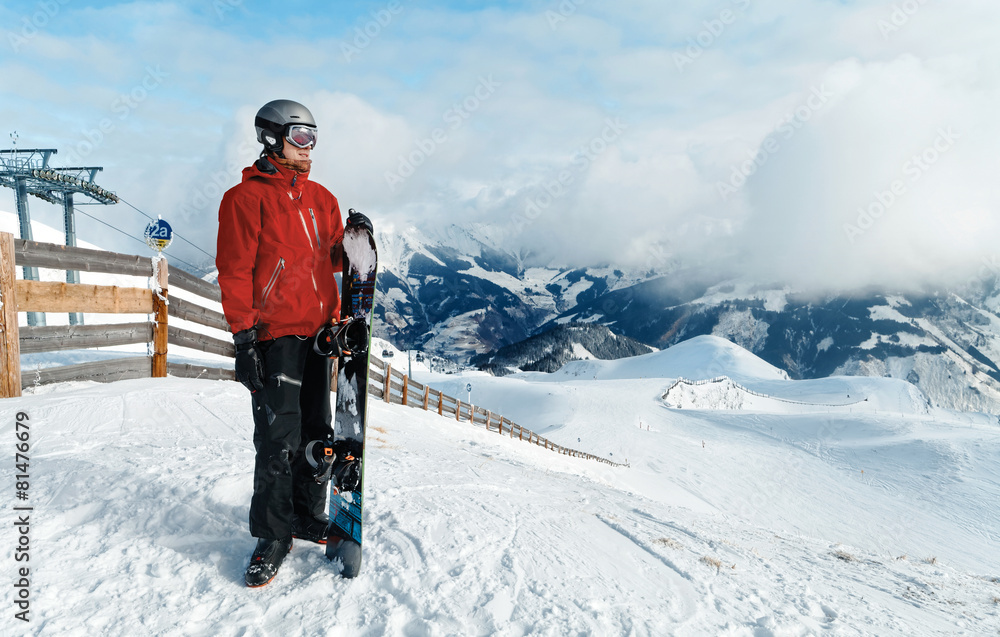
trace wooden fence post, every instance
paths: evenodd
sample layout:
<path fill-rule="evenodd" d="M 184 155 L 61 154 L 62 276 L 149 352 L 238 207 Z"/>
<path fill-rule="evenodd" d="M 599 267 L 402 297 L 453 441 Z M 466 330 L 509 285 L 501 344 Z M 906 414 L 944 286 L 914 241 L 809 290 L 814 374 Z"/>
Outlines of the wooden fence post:
<path fill-rule="evenodd" d="M 430 387 L 425 384 L 424 390 L 424 394 L 423 407 L 424 411 L 427 411 L 429 405 Z"/>
<path fill-rule="evenodd" d="M 391 399 L 390 394 L 391 390 L 391 386 L 392 368 L 391 363 L 386 363 L 384 373 L 385 371 L 384 382 L 383 394 L 385 403 L 391 403 Z"/>
<path fill-rule="evenodd" d="M 404 375 L 403 377 L 402 400 L 402 405 L 407 407 L 408 403 L 409 381 L 409 377 Z"/>
<path fill-rule="evenodd" d="M 437 410 L 439 416 L 443 416 L 443 393 L 440 391 L 438 391 L 438 406 Z"/>
<path fill-rule="evenodd" d="M 168 266 L 166 258 L 160 255 L 153 259 L 155 280 L 154 285 L 160 289 L 154 291 L 153 298 L 154 320 L 154 332 L 152 366 L 152 378 L 162 378 L 167 376 L 168 322 L 168 303 L 167 299 L 168 287 Z"/>
<path fill-rule="evenodd" d="M 21 379 L 19 333 L 17 309 L 15 260 L 13 235 L 9 233 L 0 233 L 0 304 L 0 332 L 0 388 L 0 397 L 4 398 L 21 396 Z"/>

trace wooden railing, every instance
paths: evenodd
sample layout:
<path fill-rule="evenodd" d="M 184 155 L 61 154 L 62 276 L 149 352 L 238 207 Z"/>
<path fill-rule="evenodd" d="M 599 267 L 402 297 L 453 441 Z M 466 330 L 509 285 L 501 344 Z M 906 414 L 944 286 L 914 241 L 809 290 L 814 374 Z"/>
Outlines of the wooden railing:
<path fill-rule="evenodd" d="M 0 397 L 18 396 L 24 386 L 76 380 L 111 381 L 145 377 L 194 376 L 209 378 L 236 378 L 232 369 L 207 369 L 203 367 L 167 362 L 167 349 L 170 344 L 232 357 L 235 351 L 231 341 L 223 340 L 167 324 L 170 316 L 229 331 L 223 314 L 180 298 L 167 299 L 169 286 L 215 301 L 221 299 L 218 288 L 180 270 L 169 272 L 166 258 L 129 255 L 15 239 L 10 233 L 0 233 L 0 298 L 4 302 L 0 316 L 0 359 L 4 367 L 0 383 Z M 95 362 L 44 368 L 22 375 L 19 355 L 62 350 L 140 344 L 150 344 L 151 355 L 125 357 Z M 150 278 L 154 286 L 144 288 L 22 280 L 15 279 L 15 266 L 28 266 Z M 153 320 L 139 323 L 18 327 L 17 312 L 149 314 Z"/>
<path fill-rule="evenodd" d="M 170 376 L 210 379 L 235 379 L 234 369 L 167 362 L 168 345 L 183 347 L 231 358 L 235 356 L 234 343 L 169 324 L 170 317 L 229 332 L 229 326 L 222 313 L 183 298 L 167 298 L 170 286 L 207 300 L 221 303 L 220 289 L 179 269 L 169 272 L 165 257 L 150 258 L 15 239 L 9 232 L 0 235 L 0 398 L 20 396 L 23 386 L 80 380 L 105 382 L 137 378 Z M 388 403 L 420 408 L 475 425 L 485 426 L 486 430 L 544 447 L 557 453 L 618 466 L 624 465 L 595 455 L 560 446 L 498 414 L 467 403 L 412 380 L 375 356 L 371 356 L 368 393 Z M 140 344 L 152 344 L 150 356 L 136 356 L 40 369 L 22 375 L 20 355 L 59 350 Z M 18 280 L 15 275 L 16 265 L 145 277 L 152 280 L 154 289 Z M 22 327 L 18 325 L 17 312 L 104 313 L 150 314 L 152 321 L 119 324 Z"/>
<path fill-rule="evenodd" d="M 370 356 L 370 364 L 368 393 L 389 403 L 436 412 L 440 416 L 484 426 L 487 431 L 495 431 L 499 434 L 538 445 L 561 454 L 600 462 L 614 466 L 628 466 L 599 456 L 564 447 L 552 442 L 498 414 L 447 395 L 430 387 L 416 382 L 376 357 Z"/>

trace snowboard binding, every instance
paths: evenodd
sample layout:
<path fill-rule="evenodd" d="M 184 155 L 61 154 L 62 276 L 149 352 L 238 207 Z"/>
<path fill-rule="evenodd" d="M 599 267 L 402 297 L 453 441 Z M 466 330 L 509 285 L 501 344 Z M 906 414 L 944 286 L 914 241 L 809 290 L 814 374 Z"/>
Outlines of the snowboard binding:
<path fill-rule="evenodd" d="M 335 492 L 354 492 L 360 487 L 361 475 L 361 451 L 360 446 L 357 442 L 348 440 L 333 441 L 325 440 L 315 440 L 307 444 L 305 452 L 306 460 L 313 469 L 312 476 L 316 483 L 322 484 L 332 479 Z"/>
<path fill-rule="evenodd" d="M 314 351 L 321 356 L 332 357 L 363 355 L 367 351 L 369 340 L 369 329 L 366 321 L 359 318 L 349 317 L 342 320 L 339 325 L 322 327 L 315 337 L 313 347 Z"/>

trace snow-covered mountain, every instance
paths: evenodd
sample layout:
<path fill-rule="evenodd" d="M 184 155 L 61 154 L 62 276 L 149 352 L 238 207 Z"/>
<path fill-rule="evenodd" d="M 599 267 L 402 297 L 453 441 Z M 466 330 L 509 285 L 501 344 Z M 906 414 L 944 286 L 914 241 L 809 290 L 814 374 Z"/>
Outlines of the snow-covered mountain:
<path fill-rule="evenodd" d="M 514 344 L 559 325 L 574 322 L 601 323 L 618 333 L 660 349 L 704 333 L 730 339 L 797 378 L 817 378 L 837 374 L 904 378 L 921 388 L 936 405 L 1000 413 L 1000 288 L 995 277 L 983 277 L 954 290 L 928 290 L 921 293 L 874 290 L 812 297 L 786 287 L 720 278 L 716 273 L 694 269 L 660 272 L 597 268 L 526 267 L 526 258 L 514 249 L 497 247 L 505 242 L 487 227 L 446 227 L 433 239 L 412 228 L 382 235 L 379 316 L 376 332 L 398 345 L 463 360 Z"/>
<path fill-rule="evenodd" d="M 472 356 L 520 341 L 536 333 L 540 326 L 579 304 L 593 300 L 603 293 L 642 280 L 642 276 L 611 268 L 581 270 L 529 267 L 524 256 L 515 249 L 501 247 L 506 240 L 493 227 L 482 225 L 461 228 L 453 225 L 442 228 L 432 238 L 416 228 L 396 228 L 378 235 L 380 264 L 375 333 L 403 348 L 416 348 L 465 361 Z"/>
<path fill-rule="evenodd" d="M 663 347 L 700 334 L 712 334 L 730 339 L 798 378 L 820 378 L 833 375 L 883 376 L 904 379 L 919 387 L 935 404 L 950 408 L 1000 413 L 1000 289 L 977 282 L 960 291 L 931 291 L 919 294 L 872 291 L 846 296 L 807 297 L 788 289 L 769 289 L 730 281 L 681 296 L 659 290 L 662 280 L 653 280 L 634 287 L 610 293 L 560 315 L 554 322 L 587 320 L 605 323 L 639 340 Z"/>
<path fill-rule="evenodd" d="M 626 336 L 615 335 L 607 326 L 592 324 L 568 324 L 558 326 L 520 342 L 502 347 L 486 354 L 474 356 L 471 361 L 472 365 L 498 375 L 504 375 L 517 371 L 532 371 L 555 372 L 572 360 L 611 360 L 635 356 L 652 352 L 652 348 Z"/>
<path fill-rule="evenodd" d="M 458 397 L 470 383 L 474 401 L 563 445 L 629 462 L 627 469 L 569 457 L 431 412 L 372 401 L 366 450 L 365 559 L 358 579 L 343 581 L 318 545 L 297 540 L 274 582 L 260 590 L 246 590 L 241 578 L 255 542 L 246 529 L 253 461 L 251 400 L 237 382 L 170 378 L 100 384 L 85 382 L 30 388 L 23 397 L 0 401 L 0 438 L 28 432 L 30 486 L 0 531 L 0 543 L 10 548 L 3 635 L 305 635 L 589 635 L 775 637 L 787 635 L 990 636 L 1000 631 L 998 429 L 995 417 L 936 409 L 910 384 L 897 379 L 848 377 L 801 381 L 722 338 L 702 336 L 658 352 L 612 361 L 575 361 L 553 374 L 529 372 L 498 378 L 477 371 L 447 376 L 421 369 L 421 381 Z M 11 461 L 0 465 L 0 479 L 13 490 L 21 470 Z M 23 577 L 13 569 L 15 546 L 30 554 Z M 29 622 L 14 618 L 23 595 Z M 696 384 L 668 391 L 681 375 Z"/>
<path fill-rule="evenodd" d="M 430 237 L 413 228 L 392 228 L 379 233 L 380 265 L 376 334 L 402 349 L 417 349 L 463 363 L 565 324 L 582 322 L 606 325 L 619 334 L 660 349 L 698 335 L 713 334 L 733 341 L 799 379 L 819 378 L 837 374 L 892 377 L 911 381 L 939 407 L 1000 413 L 1000 287 L 991 272 L 957 289 L 904 293 L 875 290 L 846 295 L 806 296 L 792 289 L 737 280 L 719 281 L 716 273 L 681 269 L 669 273 L 601 268 L 528 267 L 529 258 L 509 246 L 511 241 L 489 225 L 463 227 L 445 226 Z M 562 356 L 542 363 L 546 351 L 533 360 L 522 358 L 510 364 L 523 369 L 551 369 L 568 359 Z M 37 239 L 61 244 L 62 232 L 33 222 Z M 17 233 L 16 214 L 1 213 L 0 227 Z M 82 274 L 85 283 L 116 283 L 104 275 Z M 584 346 L 573 358 L 604 357 Z M 130 321 L 128 316 L 103 315 L 99 322 Z M 43 271 L 43 279 L 60 280 L 64 273 Z M 51 315 L 50 324 L 66 323 L 66 316 Z"/>

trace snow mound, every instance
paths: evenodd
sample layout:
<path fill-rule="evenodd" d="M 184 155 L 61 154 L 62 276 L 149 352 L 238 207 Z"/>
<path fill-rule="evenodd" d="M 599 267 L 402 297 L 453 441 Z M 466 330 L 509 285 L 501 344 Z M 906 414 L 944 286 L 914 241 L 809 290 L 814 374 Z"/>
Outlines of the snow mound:
<path fill-rule="evenodd" d="M 927 414 L 931 406 L 927 398 L 915 385 L 897 379 L 862 377 L 836 377 L 808 380 L 755 381 L 745 386 L 723 375 L 714 379 L 695 381 L 679 378 L 664 391 L 662 399 L 666 406 L 675 408 L 713 410 L 741 410 L 774 413 L 811 413 L 831 411 L 841 411 L 845 413 L 889 411 L 902 414 Z"/>
<path fill-rule="evenodd" d="M 611 361 L 572 361 L 554 374 L 553 380 L 566 380 L 566 376 L 600 380 L 651 378 L 684 378 L 692 380 L 706 380 L 725 375 L 739 382 L 758 380 L 788 380 L 787 373 L 728 340 L 710 335 L 702 335 L 682 342 L 664 350 L 630 358 Z"/>

